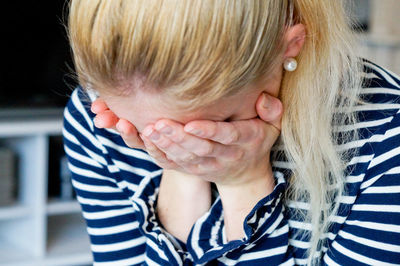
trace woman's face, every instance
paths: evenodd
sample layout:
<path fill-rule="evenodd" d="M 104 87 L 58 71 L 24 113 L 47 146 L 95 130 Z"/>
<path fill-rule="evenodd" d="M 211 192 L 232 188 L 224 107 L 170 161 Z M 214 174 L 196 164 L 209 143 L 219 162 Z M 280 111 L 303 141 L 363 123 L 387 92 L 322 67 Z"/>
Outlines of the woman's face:
<path fill-rule="evenodd" d="M 244 89 L 245 93 L 223 98 L 211 105 L 199 109 L 195 111 L 188 111 L 177 108 L 174 104 L 178 100 L 169 98 L 164 95 L 159 93 L 149 92 L 144 89 L 137 89 L 131 96 L 119 96 L 107 94 L 101 94 L 100 97 L 106 102 L 108 106 L 119 118 L 123 118 L 131 122 L 140 133 L 147 125 L 152 124 L 161 119 L 170 119 L 185 124 L 191 121 L 196 120 L 230 121 L 237 120 L 250 119 L 257 116 L 255 105 L 257 100 L 262 92 L 266 92 L 275 97 L 278 95 L 282 76 L 282 70 L 278 69 L 275 73 L 262 82 Z"/>

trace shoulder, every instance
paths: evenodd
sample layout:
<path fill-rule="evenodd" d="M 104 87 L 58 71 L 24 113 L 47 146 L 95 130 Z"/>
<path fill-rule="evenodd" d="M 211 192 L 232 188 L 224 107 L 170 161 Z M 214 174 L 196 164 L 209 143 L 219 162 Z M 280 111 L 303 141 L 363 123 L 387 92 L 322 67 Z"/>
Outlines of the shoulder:
<path fill-rule="evenodd" d="M 359 123 L 355 126 L 359 131 L 361 139 L 368 140 L 375 142 L 379 137 L 377 136 L 382 134 L 391 129 L 399 126 L 397 119 L 394 118 L 400 114 L 400 77 L 388 70 L 370 61 L 363 59 L 362 62 L 363 71 L 361 74 L 363 79 L 362 83 L 362 87 L 359 95 L 360 103 L 355 106 L 355 109 Z"/>
<path fill-rule="evenodd" d="M 374 87 L 393 88 L 399 90 L 400 86 L 400 79 L 399 75 L 394 73 L 388 69 L 366 59 L 361 59 L 362 69 L 364 78 L 366 82 L 364 87 Z"/>
<path fill-rule="evenodd" d="M 90 93 L 89 91 L 85 91 L 82 87 L 79 86 L 72 92 L 69 100 L 64 110 L 64 122 L 73 122 L 73 118 L 77 122 L 82 126 L 90 130 L 90 131 L 94 131 L 94 125 L 93 121 L 95 114 L 90 111 L 91 104 L 97 97 L 95 93 Z M 77 126 L 76 123 L 71 123 L 75 126 Z"/>
<path fill-rule="evenodd" d="M 64 110 L 64 132 L 67 128 L 77 133 L 84 134 L 86 137 L 91 138 L 95 137 L 99 141 L 102 139 L 111 139 L 119 143 L 117 144 L 125 146 L 118 132 L 112 129 L 102 129 L 95 127 L 94 123 L 94 119 L 96 114 L 91 111 L 91 105 L 93 101 L 97 99 L 98 95 L 95 91 L 87 90 L 83 89 L 82 87 L 78 86 L 71 94 L 70 98 Z M 89 137 L 90 134 L 93 137 Z"/>
<path fill-rule="evenodd" d="M 400 77 L 388 70 L 378 65 L 367 60 L 363 60 L 363 71 L 364 85 L 360 93 L 360 99 L 365 102 L 357 106 L 358 116 L 360 121 L 357 127 L 360 133 L 360 138 L 359 142 L 365 145 L 360 149 L 361 155 L 365 155 L 370 159 L 366 165 L 364 181 L 362 188 L 368 187 L 381 176 L 395 169 L 399 168 L 400 164 Z"/>
<path fill-rule="evenodd" d="M 362 59 L 362 72 L 361 74 L 363 79 L 362 88 L 360 92 L 360 98 L 367 103 L 366 107 L 369 107 L 373 110 L 392 110 L 392 113 L 400 109 L 400 77 L 396 74 L 385 68 L 365 59 Z"/>

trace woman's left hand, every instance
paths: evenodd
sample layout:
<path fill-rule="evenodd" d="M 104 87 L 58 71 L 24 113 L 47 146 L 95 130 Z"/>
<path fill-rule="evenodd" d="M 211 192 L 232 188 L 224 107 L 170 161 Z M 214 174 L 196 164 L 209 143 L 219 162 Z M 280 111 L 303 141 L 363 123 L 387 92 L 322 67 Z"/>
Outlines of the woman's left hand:
<path fill-rule="evenodd" d="M 146 127 L 141 136 L 148 152 L 161 167 L 180 171 L 200 177 L 208 181 L 223 185 L 230 184 L 239 184 L 246 181 L 246 176 L 250 179 L 251 175 L 243 174 L 253 170 L 260 166 L 269 164 L 269 158 L 270 150 L 280 134 L 283 107 L 280 100 L 263 92 L 257 101 L 256 108 L 259 117 L 251 119 L 228 122 L 219 122 L 204 120 L 192 121 L 185 125 L 166 119 L 161 119 L 154 124 Z"/>

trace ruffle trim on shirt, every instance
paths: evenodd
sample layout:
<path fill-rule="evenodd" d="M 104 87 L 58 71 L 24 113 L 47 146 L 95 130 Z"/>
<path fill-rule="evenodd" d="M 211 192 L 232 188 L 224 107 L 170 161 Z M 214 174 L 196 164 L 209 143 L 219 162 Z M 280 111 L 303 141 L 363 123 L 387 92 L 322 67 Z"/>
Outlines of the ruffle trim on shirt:
<path fill-rule="evenodd" d="M 282 200 L 282 194 L 285 190 L 286 184 L 283 173 L 276 171 L 274 173 L 276 183 L 273 192 L 259 201 L 246 217 L 244 221 L 244 231 L 246 236 L 242 239 L 228 242 L 224 241 L 224 232 L 223 211 L 221 199 L 219 197 L 209 211 L 198 220 L 193 226 L 188 239 L 187 248 L 194 260 L 195 264 L 202 264 L 217 258 L 223 257 L 227 253 L 231 251 L 243 248 L 258 241 L 259 239 L 264 238 L 274 231 L 276 227 L 280 226 L 280 223 L 275 222 L 281 214 L 283 210 Z"/>

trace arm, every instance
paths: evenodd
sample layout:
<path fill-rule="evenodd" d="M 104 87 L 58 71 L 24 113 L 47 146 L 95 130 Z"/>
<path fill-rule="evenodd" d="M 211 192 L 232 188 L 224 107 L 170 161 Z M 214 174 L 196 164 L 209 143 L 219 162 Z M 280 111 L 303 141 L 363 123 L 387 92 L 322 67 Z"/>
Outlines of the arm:
<path fill-rule="evenodd" d="M 261 168 L 246 172 L 245 174 L 254 177 L 242 184 L 226 185 L 217 185 L 218 190 L 221 198 L 223 208 L 225 229 L 227 241 L 244 238 L 245 236 L 243 225 L 245 218 L 259 201 L 268 195 L 273 191 L 275 184 L 272 171 L 270 165 L 266 163 Z"/>
<path fill-rule="evenodd" d="M 160 186 L 159 196 L 157 202 L 157 213 L 161 223 L 168 232 L 182 241 L 186 243 L 189 232 L 196 220 L 209 210 L 211 203 L 211 192 L 210 183 L 195 177 L 179 172 L 172 170 L 164 170 Z"/>
<path fill-rule="evenodd" d="M 94 263 L 117 263 L 128 265 L 141 264 L 144 260 L 145 243 L 146 239 L 139 230 L 139 225 L 136 218 L 136 214 L 128 195 L 118 187 L 113 174 L 109 172 L 106 161 L 103 156 L 104 147 L 95 136 L 88 115 L 80 98 L 81 91 L 75 89 L 67 106 L 64 111 L 64 126 L 63 130 L 64 146 L 69 162 L 69 168 L 72 174 L 72 183 L 77 195 L 87 227 L 87 231 L 90 238 L 92 254 Z"/>
<path fill-rule="evenodd" d="M 75 90 L 64 112 L 64 145 L 69 162 L 69 167 L 72 173 L 72 182 L 87 225 L 87 230 L 90 237 L 94 263 L 108 265 L 142 265 L 146 263 L 150 265 L 159 265 L 180 264 L 182 254 L 178 254 L 178 249 L 185 249 L 166 235 L 157 220 L 154 210 L 158 189 L 161 178 L 161 172 L 148 155 L 142 151 L 127 148 L 118 134 L 103 130 L 97 130 L 93 125 L 93 115 L 86 109 L 86 105 L 81 101 L 82 97 L 80 90 Z"/>

